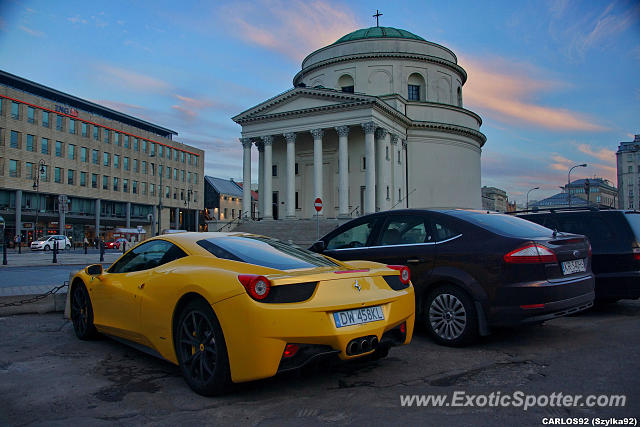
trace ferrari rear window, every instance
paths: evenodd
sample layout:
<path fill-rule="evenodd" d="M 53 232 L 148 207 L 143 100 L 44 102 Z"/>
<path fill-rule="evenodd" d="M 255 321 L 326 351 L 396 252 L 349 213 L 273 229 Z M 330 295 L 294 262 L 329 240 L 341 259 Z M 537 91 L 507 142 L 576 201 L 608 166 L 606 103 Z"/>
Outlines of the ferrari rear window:
<path fill-rule="evenodd" d="M 335 263 L 323 256 L 299 247 L 287 244 L 278 240 L 264 237 L 245 236 L 239 237 L 228 236 L 201 240 L 196 243 L 218 258 L 233 260 L 280 270 L 285 270 L 309 268 L 330 266 L 335 268 Z"/>

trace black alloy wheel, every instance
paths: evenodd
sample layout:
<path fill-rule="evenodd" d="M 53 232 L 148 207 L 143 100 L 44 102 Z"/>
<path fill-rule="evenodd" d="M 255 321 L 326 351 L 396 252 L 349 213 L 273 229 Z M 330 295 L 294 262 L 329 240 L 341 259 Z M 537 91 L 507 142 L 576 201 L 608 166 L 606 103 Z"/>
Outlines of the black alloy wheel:
<path fill-rule="evenodd" d="M 94 338 L 97 334 L 93 321 L 93 310 L 89 295 L 84 284 L 80 283 L 73 286 L 72 291 L 70 305 L 70 310 L 71 318 L 75 333 L 78 338 L 82 340 L 88 340 Z"/>
<path fill-rule="evenodd" d="M 219 395 L 227 391 L 231 383 L 227 350 L 222 330 L 210 305 L 202 300 L 194 300 L 188 304 L 182 312 L 174 335 L 177 358 L 183 375 L 186 381 L 195 392 L 205 396 Z"/>
<path fill-rule="evenodd" d="M 423 320 L 428 330 L 436 342 L 449 346 L 462 346 L 474 342 L 478 336 L 477 312 L 472 300 L 463 290 L 451 285 L 445 285 L 435 289 L 429 293 L 423 308 Z"/>

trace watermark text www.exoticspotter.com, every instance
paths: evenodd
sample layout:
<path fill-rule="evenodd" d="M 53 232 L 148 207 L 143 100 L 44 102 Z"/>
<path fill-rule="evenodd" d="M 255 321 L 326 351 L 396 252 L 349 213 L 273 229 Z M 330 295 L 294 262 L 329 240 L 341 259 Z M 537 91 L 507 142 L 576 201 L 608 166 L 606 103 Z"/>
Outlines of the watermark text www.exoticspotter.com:
<path fill-rule="evenodd" d="M 522 391 L 517 391 L 510 393 L 493 392 L 488 394 L 470 394 L 464 391 L 455 391 L 451 394 L 430 394 L 400 395 L 400 406 L 405 407 L 512 407 L 521 408 L 526 411 L 530 408 L 539 407 L 624 407 L 626 403 L 626 395 L 578 395 L 556 392 L 549 394 L 528 394 Z"/>

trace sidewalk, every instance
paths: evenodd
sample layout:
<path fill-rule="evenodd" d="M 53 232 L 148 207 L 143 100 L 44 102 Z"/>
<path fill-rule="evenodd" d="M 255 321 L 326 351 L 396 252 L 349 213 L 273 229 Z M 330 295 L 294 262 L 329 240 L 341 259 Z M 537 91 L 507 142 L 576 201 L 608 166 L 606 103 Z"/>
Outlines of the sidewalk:
<path fill-rule="evenodd" d="M 0 261 L 0 273 L 2 268 L 13 267 L 47 266 L 66 265 L 75 265 L 84 266 L 100 262 L 100 256 L 98 252 L 94 250 L 85 255 L 82 250 L 76 250 L 62 251 L 57 254 L 57 263 L 53 265 L 53 252 L 32 251 L 29 249 L 23 249 L 22 254 L 10 248 L 7 252 L 7 265 L 3 265 Z M 123 253 L 115 251 L 107 251 L 104 255 L 104 263 L 112 264 Z M 3 254 L 0 251 L 0 260 Z"/>

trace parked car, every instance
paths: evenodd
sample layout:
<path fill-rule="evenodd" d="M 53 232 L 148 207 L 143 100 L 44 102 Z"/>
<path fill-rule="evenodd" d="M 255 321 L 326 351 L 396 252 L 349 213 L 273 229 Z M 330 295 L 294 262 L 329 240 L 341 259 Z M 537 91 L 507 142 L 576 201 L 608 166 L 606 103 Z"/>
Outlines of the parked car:
<path fill-rule="evenodd" d="M 416 323 L 424 325 L 438 343 L 455 346 L 471 343 L 480 335 L 488 335 L 491 326 L 509 326 L 540 322 L 592 307 L 594 296 L 594 281 L 591 269 L 589 242 L 584 236 L 555 232 L 549 229 L 513 216 L 477 211 L 452 209 L 447 210 L 408 209 L 382 212 L 355 219 L 332 231 L 312 246 L 312 250 L 343 261 L 360 259 L 389 264 L 401 264 L 409 266 L 416 295 Z"/>
<path fill-rule="evenodd" d="M 53 250 L 55 244 L 57 243 L 58 250 L 69 249 L 71 248 L 71 243 L 69 239 L 65 236 L 61 235 L 50 235 L 41 237 L 31 243 L 31 250 L 41 250 L 46 251 Z"/>
<path fill-rule="evenodd" d="M 117 239 L 106 242 L 105 243 L 105 249 L 120 249 L 121 246 L 124 241 L 126 245 L 127 244 L 130 243 L 124 238 L 117 238 Z"/>
<path fill-rule="evenodd" d="M 590 239 L 593 251 L 592 268 L 595 278 L 596 302 L 610 302 L 622 299 L 636 299 L 640 297 L 640 212 L 636 211 L 612 210 L 599 210 L 595 208 L 579 209 L 557 209 L 516 214 L 520 217 L 542 225 L 548 228 L 567 232 L 584 234 Z"/>
<path fill-rule="evenodd" d="M 70 313 L 76 335 L 81 339 L 90 339 L 97 332 L 112 335 L 180 366 L 183 376 L 192 389 L 205 396 L 225 392 L 230 382 L 243 382 L 272 376 L 279 372 L 296 369 L 318 358 L 336 355 L 342 359 L 353 359 L 367 355 L 384 356 L 390 347 L 410 343 L 414 321 L 414 294 L 407 268 L 363 261 L 343 263 L 270 238 L 240 233 L 185 233 L 162 235 L 148 240 L 123 255 L 105 272 L 100 264 L 90 266 L 73 276 L 69 292 Z"/>

